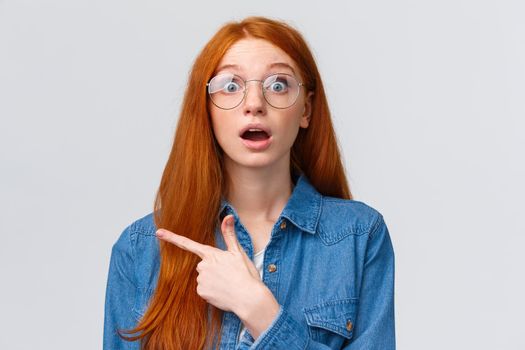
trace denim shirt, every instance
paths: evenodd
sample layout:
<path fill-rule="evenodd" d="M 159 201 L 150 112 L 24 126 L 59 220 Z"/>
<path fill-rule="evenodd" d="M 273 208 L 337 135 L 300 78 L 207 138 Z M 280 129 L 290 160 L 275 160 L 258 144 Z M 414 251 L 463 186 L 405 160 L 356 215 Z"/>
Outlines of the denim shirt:
<path fill-rule="evenodd" d="M 255 341 L 248 329 L 237 343 L 237 336 L 241 329 L 241 321 L 233 312 L 224 312 L 220 346 L 220 350 L 271 349 L 301 350 L 306 349 L 395 350 L 394 295 L 394 252 L 387 227 L 381 214 L 363 202 L 323 196 L 313 187 L 305 176 L 301 174 L 285 207 L 273 227 L 270 240 L 264 252 L 262 280 L 271 291 L 280 305 L 279 312 L 265 331 Z M 139 342 L 128 342 L 119 338 L 116 329 L 132 329 L 144 314 L 157 282 L 160 263 L 159 248 L 152 213 L 128 225 L 112 248 L 106 293 L 103 346 L 106 350 L 140 349 Z M 253 246 L 249 235 L 232 206 L 223 198 L 220 209 L 220 215 L 233 214 L 235 218 L 235 229 L 239 242 L 249 257 L 253 260 Z M 227 249 L 219 227 L 215 233 L 217 247 Z"/>

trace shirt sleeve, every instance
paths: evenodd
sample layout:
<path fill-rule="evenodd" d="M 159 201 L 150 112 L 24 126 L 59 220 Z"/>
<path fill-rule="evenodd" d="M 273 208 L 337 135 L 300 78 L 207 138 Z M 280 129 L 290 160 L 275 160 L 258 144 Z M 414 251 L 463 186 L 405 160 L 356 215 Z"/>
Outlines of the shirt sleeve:
<path fill-rule="evenodd" d="M 345 343 L 342 350 L 395 350 L 394 299 L 394 252 L 387 227 L 381 214 L 373 227 L 368 239 L 367 249 L 364 264 L 358 312 L 352 338 Z M 292 317 L 281 305 L 279 312 L 268 328 L 264 331 L 250 347 L 250 350 L 268 350 L 272 349 L 295 350 L 330 350 L 328 346 L 315 341 L 310 338 L 307 324 L 299 322 Z"/>
<path fill-rule="evenodd" d="M 394 252 L 388 229 L 381 214 L 369 237 L 363 273 L 358 312 L 353 336 L 345 350 L 395 350 L 396 346 L 395 339 L 394 289 Z"/>
<path fill-rule="evenodd" d="M 123 232 L 112 248 L 106 290 L 104 319 L 103 346 L 103 350 L 138 350 L 140 345 L 138 341 L 132 342 L 122 339 L 117 332 L 117 330 L 125 330 L 134 328 L 136 325 L 136 320 L 132 311 L 134 303 L 136 288 L 134 280 L 133 267 L 133 259 L 130 228 L 128 227 Z"/>

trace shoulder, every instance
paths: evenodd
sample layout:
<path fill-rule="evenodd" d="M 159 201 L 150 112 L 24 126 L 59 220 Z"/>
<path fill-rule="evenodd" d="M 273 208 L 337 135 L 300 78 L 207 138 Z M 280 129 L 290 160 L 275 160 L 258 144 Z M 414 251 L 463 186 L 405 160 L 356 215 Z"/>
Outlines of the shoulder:
<path fill-rule="evenodd" d="M 154 217 L 152 212 L 140 218 L 135 220 L 125 227 L 119 239 L 125 239 L 134 240 L 137 235 L 155 235 L 156 227 L 154 221 Z"/>
<path fill-rule="evenodd" d="M 155 235 L 156 227 L 154 221 L 154 217 L 153 213 L 150 213 L 134 221 L 126 227 L 126 231 L 127 229 L 131 235 Z"/>
<path fill-rule="evenodd" d="M 318 231 L 326 244 L 334 243 L 350 235 L 360 236 L 365 235 L 370 236 L 383 222 L 383 215 L 376 209 L 362 201 L 344 199 L 326 196 L 322 196 L 322 206 L 318 226 Z"/>
<path fill-rule="evenodd" d="M 135 220 L 128 225 L 124 229 L 113 246 L 113 253 L 125 253 L 134 259 L 137 253 L 137 246 L 143 246 L 145 242 L 151 241 L 156 242 L 155 237 L 156 228 L 153 217 L 153 213 L 150 213 L 140 218 Z"/>

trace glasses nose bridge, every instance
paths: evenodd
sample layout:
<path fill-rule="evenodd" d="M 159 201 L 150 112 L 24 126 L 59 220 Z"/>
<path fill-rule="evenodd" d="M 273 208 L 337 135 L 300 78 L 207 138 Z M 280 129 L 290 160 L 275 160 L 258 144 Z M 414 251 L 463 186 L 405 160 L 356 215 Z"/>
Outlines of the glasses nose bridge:
<path fill-rule="evenodd" d="M 266 96 L 265 96 L 263 87 L 264 83 L 265 80 L 255 79 L 250 79 L 248 80 L 244 80 L 244 95 L 243 99 L 245 99 L 247 97 L 248 93 L 248 82 L 257 82 L 261 83 L 261 93 L 264 100 L 266 100 Z"/>
<path fill-rule="evenodd" d="M 264 80 L 256 79 L 251 79 L 249 80 L 245 80 L 244 82 L 245 86 L 245 90 L 249 89 L 248 88 L 248 84 L 246 83 L 250 82 L 254 82 L 252 81 L 258 82 L 262 84 L 264 84 Z"/>

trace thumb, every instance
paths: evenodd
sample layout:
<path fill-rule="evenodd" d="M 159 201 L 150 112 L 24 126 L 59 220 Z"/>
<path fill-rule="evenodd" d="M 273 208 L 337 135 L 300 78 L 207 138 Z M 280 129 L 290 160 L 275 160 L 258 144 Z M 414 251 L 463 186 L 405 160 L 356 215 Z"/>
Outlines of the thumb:
<path fill-rule="evenodd" d="M 228 251 L 232 251 L 239 252 L 241 249 L 237 239 L 234 227 L 234 216 L 230 214 L 225 217 L 224 218 L 221 225 L 221 231 L 223 235 Z"/>

